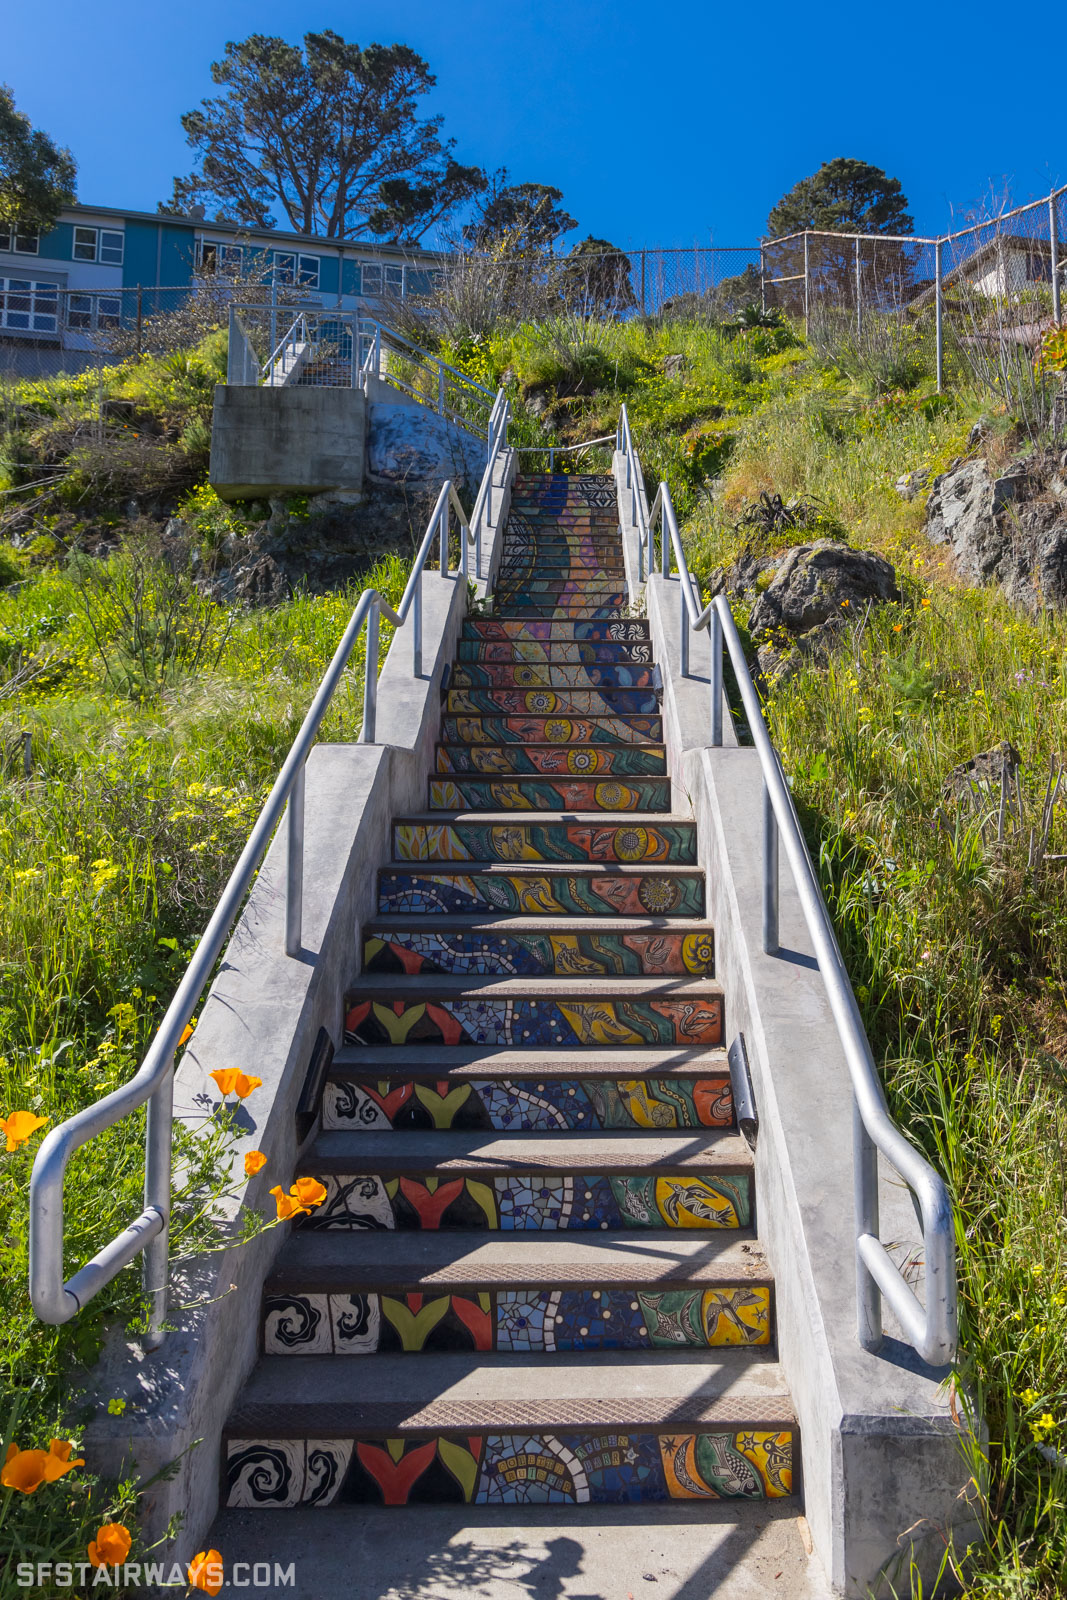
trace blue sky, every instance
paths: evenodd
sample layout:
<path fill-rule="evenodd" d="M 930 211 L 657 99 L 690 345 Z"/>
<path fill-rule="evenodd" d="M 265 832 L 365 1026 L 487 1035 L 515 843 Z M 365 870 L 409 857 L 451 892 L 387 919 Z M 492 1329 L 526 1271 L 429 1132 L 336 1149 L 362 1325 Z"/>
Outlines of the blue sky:
<path fill-rule="evenodd" d="M 920 232 L 942 231 L 992 192 L 1010 191 L 1017 204 L 1067 180 L 1067 137 L 1053 69 L 1043 78 L 1041 46 L 1021 56 L 999 6 L 980 0 L 907 9 L 765 0 L 761 5 L 603 0 L 374 0 L 359 4 L 281 0 L 191 0 L 141 7 L 101 0 L 54 0 L 50 7 L 10 6 L 5 17 L 0 75 L 31 119 L 71 148 L 79 164 L 80 199 L 152 211 L 191 162 L 178 117 L 212 90 L 209 66 L 227 42 L 260 31 L 296 40 L 307 30 L 331 27 L 353 41 L 406 42 L 426 57 L 439 80 L 432 97 L 462 160 L 509 168 L 514 180 L 554 183 L 580 226 L 573 239 L 592 233 L 624 245 L 748 244 L 758 237 L 772 203 L 798 179 L 839 153 L 869 160 L 902 180 Z"/>

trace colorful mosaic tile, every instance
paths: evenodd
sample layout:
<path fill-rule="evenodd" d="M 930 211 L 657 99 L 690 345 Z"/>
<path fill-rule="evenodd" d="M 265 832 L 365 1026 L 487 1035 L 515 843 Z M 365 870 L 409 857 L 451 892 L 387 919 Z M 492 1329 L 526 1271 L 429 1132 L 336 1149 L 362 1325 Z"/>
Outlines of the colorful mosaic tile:
<path fill-rule="evenodd" d="M 665 751 L 662 745 L 603 747 L 548 743 L 541 745 L 468 746 L 461 744 L 437 745 L 435 766 L 438 773 L 573 775 L 610 775 L 615 776 L 662 775 L 666 773 Z"/>
<path fill-rule="evenodd" d="M 580 641 L 556 641 L 544 642 L 520 639 L 503 641 L 461 640 L 458 646 L 458 659 L 465 661 L 479 661 L 503 663 L 522 661 L 550 664 L 590 665 L 633 662 L 652 663 L 652 649 L 649 641 L 630 643 L 595 643 Z"/>
<path fill-rule="evenodd" d="M 722 1007 L 718 997 L 681 998 L 666 995 L 649 998 L 624 999 L 607 997 L 593 1001 L 556 1001 L 552 999 L 496 999 L 480 996 L 445 998 L 435 1001 L 385 1003 L 365 1001 L 350 1007 L 345 1018 L 345 1042 L 371 1044 L 507 1044 L 529 1048 L 586 1045 L 719 1045 L 722 1037 Z"/>
<path fill-rule="evenodd" d="M 604 623 L 586 622 L 575 625 L 557 625 L 537 619 L 526 621 L 519 619 L 505 620 L 490 616 L 467 617 L 462 626 L 462 638 L 497 640 L 528 639 L 546 641 L 554 639 L 576 639 L 594 642 L 642 642 L 650 639 L 648 622 L 638 619 Z"/>
<path fill-rule="evenodd" d="M 696 831 L 694 823 L 580 823 L 565 821 L 553 823 L 519 820 L 505 824 L 487 824 L 473 818 L 438 824 L 426 823 L 394 825 L 393 835 L 394 859 L 426 861 L 599 862 L 692 864 L 696 859 Z"/>
<path fill-rule="evenodd" d="M 453 667 L 450 684 L 454 689 L 495 688 L 529 690 L 545 689 L 556 690 L 581 689 L 640 689 L 654 687 L 658 680 L 654 667 L 646 664 L 619 662 L 602 665 L 573 665 L 539 662 L 460 662 Z"/>
<path fill-rule="evenodd" d="M 524 690 L 515 689 L 477 690 L 461 690 L 450 688 L 446 695 L 446 712 L 454 714 L 482 714 L 564 716 L 602 716 L 638 714 L 658 715 L 659 701 L 657 693 L 651 690 L 608 689 L 600 690 L 580 689 L 561 692 L 550 689 Z"/>
<path fill-rule="evenodd" d="M 793 1436 L 788 1430 L 735 1429 L 731 1431 L 621 1432 L 523 1432 L 320 1440 L 227 1440 L 226 1505 L 238 1507 L 367 1502 L 394 1506 L 430 1501 L 488 1505 L 555 1504 L 562 1505 L 631 1503 L 694 1499 L 773 1499 L 792 1493 Z"/>
<path fill-rule="evenodd" d="M 467 912 L 489 908 L 503 913 L 534 914 L 561 912 L 574 915 L 605 915 L 614 911 L 621 915 L 702 916 L 704 911 L 704 884 L 699 872 L 667 874 L 643 873 L 635 875 L 583 874 L 579 867 L 570 872 L 511 875 L 478 871 L 473 867 L 465 873 L 382 871 L 379 876 L 379 912 L 384 913 L 428 912 Z"/>
<path fill-rule="evenodd" d="M 574 743 L 583 745 L 604 744 L 662 744 L 662 723 L 659 717 L 611 717 L 574 719 L 538 717 L 460 717 L 446 716 L 442 719 L 441 736 L 444 743 L 485 744 Z"/>
<path fill-rule="evenodd" d="M 612 779 L 599 780 L 531 778 L 485 780 L 472 778 L 429 779 L 429 806 L 431 810 L 459 811 L 473 808 L 486 810 L 669 811 L 671 802 L 669 777 L 632 777 L 628 784 Z"/>
<path fill-rule="evenodd" d="M 714 972 L 712 935 L 676 933 L 669 931 L 584 934 L 580 932 L 554 933 L 516 932 L 438 933 L 417 929 L 384 939 L 372 935 L 364 941 L 364 971 L 390 973 L 447 973 L 520 976 L 553 973 L 562 976 L 658 975 L 709 976 Z"/>
<path fill-rule="evenodd" d="M 627 1080 L 573 1079 L 555 1081 L 535 1078 L 457 1082 L 448 1079 L 425 1082 L 385 1077 L 372 1083 L 343 1078 L 328 1081 L 323 1094 L 323 1127 L 328 1130 L 365 1131 L 429 1129 L 531 1131 L 653 1128 L 662 1131 L 688 1128 L 729 1126 L 732 1121 L 732 1098 L 727 1077 L 699 1079 L 657 1078 Z"/>

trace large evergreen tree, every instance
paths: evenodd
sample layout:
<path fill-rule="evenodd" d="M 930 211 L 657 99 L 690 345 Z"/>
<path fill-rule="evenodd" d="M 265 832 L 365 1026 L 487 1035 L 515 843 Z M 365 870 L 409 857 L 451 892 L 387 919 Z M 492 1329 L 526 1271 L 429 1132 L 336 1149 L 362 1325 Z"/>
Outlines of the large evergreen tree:
<path fill-rule="evenodd" d="M 76 164 L 69 150 L 58 147 L 47 134 L 33 128 L 28 118 L 16 109 L 13 93 L 8 86 L 0 85 L 0 228 L 46 229 L 54 223 L 61 209 L 75 199 Z"/>
<path fill-rule="evenodd" d="M 908 202 L 899 180 L 889 178 L 885 172 L 869 163 L 852 158 L 839 157 L 823 164 L 815 174 L 800 180 L 771 210 L 767 223 L 767 236 L 772 239 L 805 230 L 871 234 L 912 234 L 914 221 L 907 210 Z"/>
<path fill-rule="evenodd" d="M 418 102 L 436 83 L 425 60 L 404 44 L 357 46 L 329 30 L 305 35 L 302 48 L 275 37 L 255 35 L 239 43 L 227 42 L 224 59 L 211 67 L 213 81 L 225 91 L 181 118 L 189 143 L 199 154 L 198 170 L 177 180 L 168 210 L 185 210 L 194 201 L 211 205 L 223 218 L 259 227 L 277 226 L 276 208 L 293 231 L 342 239 L 369 231 L 399 241 L 413 242 L 460 204 L 486 189 L 486 176 L 479 167 L 461 165 L 453 156 L 453 142 L 441 138 L 441 117 L 419 117 Z"/>

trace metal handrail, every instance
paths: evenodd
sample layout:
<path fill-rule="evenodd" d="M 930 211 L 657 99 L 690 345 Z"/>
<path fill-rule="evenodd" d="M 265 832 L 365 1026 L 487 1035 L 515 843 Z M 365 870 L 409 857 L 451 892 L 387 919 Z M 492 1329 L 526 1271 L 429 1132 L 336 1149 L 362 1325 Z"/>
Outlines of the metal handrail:
<path fill-rule="evenodd" d="M 617 444 L 617 435 L 609 434 L 575 444 L 563 445 L 550 444 L 517 446 L 513 447 L 516 454 L 540 453 L 549 452 L 549 472 L 553 472 L 556 455 L 572 452 L 580 453 L 596 446 L 609 443 Z"/>
<path fill-rule="evenodd" d="M 364 626 L 367 632 L 363 723 L 359 742 L 375 743 L 379 628 L 382 614 L 398 628 L 412 614 L 413 676 L 422 674 L 422 573 L 434 539 L 438 539 L 440 574 L 450 576 L 449 539 L 452 510 L 460 524 L 460 576 L 467 575 L 471 546 L 479 571 L 481 525 L 468 521 L 451 480 L 444 483 L 431 514 L 400 604 L 395 610 L 375 588 L 363 591 L 300 728 L 138 1072 L 130 1081 L 53 1129 L 41 1143 L 30 1178 L 29 1283 L 32 1306 L 40 1320 L 52 1324 L 65 1323 L 142 1251 L 149 1308 L 149 1345 L 160 1342 L 167 1303 L 174 1058 L 191 1015 L 209 979 L 283 812 L 287 818 L 285 952 L 294 958 L 301 955 L 305 764 Z M 71 1157 L 80 1146 L 147 1103 L 145 1207 L 137 1219 L 64 1283 L 64 1176 Z M 484 488 L 507 444 L 506 400 L 500 390 L 494 408 L 504 421 L 493 436 L 478 503 L 485 504 Z"/>
<path fill-rule="evenodd" d="M 680 590 L 682 676 L 689 676 L 689 633 L 708 628 L 711 636 L 711 745 L 722 746 L 722 649 L 725 641 L 761 768 L 763 791 L 763 950 L 771 956 L 778 953 L 778 841 L 782 841 L 852 1082 L 858 1338 L 864 1349 L 877 1350 L 883 1338 L 881 1296 L 888 1301 L 907 1339 L 923 1360 L 938 1366 L 954 1359 L 958 1332 L 953 1210 L 946 1183 L 892 1121 L 848 975 L 780 761 L 774 748 L 728 600 L 721 594 L 702 609 L 686 558 L 668 485 L 661 483 L 650 512 L 625 405 L 616 437 L 617 450 L 624 455 L 633 516 L 644 552 L 641 567 L 650 574 L 654 564 L 654 528 L 660 526 L 660 574 L 669 578 L 673 550 Z M 925 1308 L 911 1289 L 879 1238 L 878 1152 L 890 1162 L 915 1196 L 922 1218 L 926 1279 Z"/>

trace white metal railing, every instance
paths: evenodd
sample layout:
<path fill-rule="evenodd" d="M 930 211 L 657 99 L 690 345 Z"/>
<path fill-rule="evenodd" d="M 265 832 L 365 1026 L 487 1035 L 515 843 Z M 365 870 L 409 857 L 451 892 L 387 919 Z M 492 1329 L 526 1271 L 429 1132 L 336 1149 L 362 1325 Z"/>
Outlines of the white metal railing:
<path fill-rule="evenodd" d="M 66 1322 L 142 1251 L 149 1308 L 149 1341 L 158 1342 L 166 1315 L 174 1063 L 180 1039 L 207 983 L 282 815 L 287 817 L 285 952 L 295 958 L 302 949 L 302 915 L 305 764 L 364 627 L 367 633 L 362 742 L 375 743 L 380 618 L 384 615 L 398 629 L 412 616 L 412 676 L 422 676 L 422 580 L 425 564 L 436 540 L 441 576 L 450 576 L 449 537 L 453 511 L 460 531 L 459 576 L 468 576 L 472 552 L 475 577 L 481 574 L 481 520 L 491 502 L 491 478 L 507 448 L 508 405 L 502 390 L 494 402 L 488 461 L 476 501 L 475 516 L 468 521 L 451 481 L 444 482 L 430 517 L 401 600 L 395 611 L 377 589 L 363 591 L 272 788 L 137 1074 L 126 1084 L 53 1129 L 43 1141 L 34 1164 L 30 1186 L 29 1276 L 31 1301 L 38 1318 L 53 1325 Z M 147 1105 L 145 1205 L 140 1216 L 64 1283 L 64 1176 L 75 1150 L 143 1105 Z"/>
<path fill-rule="evenodd" d="M 227 381 L 240 384 L 259 383 L 270 388 L 308 380 L 317 386 L 367 389 L 372 380 L 384 381 L 455 423 L 483 426 L 494 403 L 493 392 L 434 354 L 422 349 L 393 327 L 357 311 L 338 308 L 235 305 L 230 308 L 230 356 Z M 249 323 L 259 328 L 269 352 L 265 360 L 244 358 Z M 312 368 L 314 378 L 304 379 L 306 368 Z"/>
<path fill-rule="evenodd" d="M 779 842 L 789 863 L 852 1082 L 858 1333 L 863 1348 L 877 1350 L 882 1338 L 881 1296 L 885 1296 L 907 1338 L 923 1360 L 939 1366 L 953 1359 L 957 1340 L 957 1291 L 952 1204 L 944 1181 L 903 1135 L 890 1116 L 863 1024 L 792 798 L 769 733 L 728 600 L 721 594 L 702 610 L 696 585 L 690 574 L 668 485 L 661 483 L 650 511 L 627 413 L 623 405 L 615 444 L 625 461 L 625 487 L 631 495 L 631 519 L 639 534 L 641 580 L 656 568 L 654 534 L 659 527 L 659 572 L 667 579 L 676 563 L 681 615 L 681 674 L 688 677 L 690 634 L 708 629 L 711 641 L 710 744 L 722 745 L 723 645 L 725 641 L 761 768 L 763 785 L 762 890 L 763 950 L 773 956 L 779 949 Z M 921 1305 L 879 1237 L 878 1152 L 890 1162 L 915 1196 L 921 1213 L 925 1256 L 926 1306 Z"/>
<path fill-rule="evenodd" d="M 611 434 L 574 444 L 565 445 L 549 444 L 517 446 L 513 447 L 515 454 L 521 456 L 525 454 L 549 454 L 549 473 L 554 472 L 556 456 L 572 453 L 579 455 L 590 449 L 607 444 L 616 445 L 616 435 Z"/>

